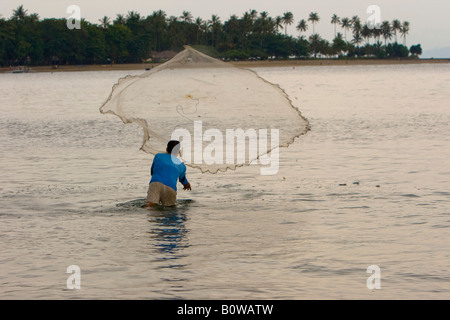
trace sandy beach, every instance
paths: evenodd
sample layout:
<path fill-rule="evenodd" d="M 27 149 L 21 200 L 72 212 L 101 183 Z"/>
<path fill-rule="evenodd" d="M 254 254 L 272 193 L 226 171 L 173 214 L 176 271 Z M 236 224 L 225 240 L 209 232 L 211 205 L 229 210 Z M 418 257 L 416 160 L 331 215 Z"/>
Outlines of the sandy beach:
<path fill-rule="evenodd" d="M 443 64 L 450 63 L 450 59 L 407 59 L 403 60 L 397 59 L 387 59 L 383 60 L 379 59 L 344 59 L 340 60 L 336 59 L 312 59 L 308 60 L 280 60 L 250 61 L 244 61 L 226 62 L 239 67 L 249 68 L 266 67 L 287 67 L 291 66 L 295 67 L 310 66 L 324 66 L 365 65 L 380 65 L 403 64 Z M 36 66 L 29 68 L 33 72 L 57 72 L 80 71 L 110 71 L 133 70 L 143 70 L 150 69 L 159 65 L 156 63 L 137 63 L 135 64 L 115 64 L 111 65 L 107 64 L 95 65 L 63 65 L 56 68 L 49 66 Z M 0 71 L 7 73 L 13 70 L 9 68 L 1 68 Z"/>

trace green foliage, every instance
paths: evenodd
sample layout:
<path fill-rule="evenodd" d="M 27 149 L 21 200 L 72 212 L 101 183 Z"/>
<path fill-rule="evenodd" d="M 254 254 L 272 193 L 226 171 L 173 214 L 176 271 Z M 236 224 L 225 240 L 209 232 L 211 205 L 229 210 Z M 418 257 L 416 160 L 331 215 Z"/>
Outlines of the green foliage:
<path fill-rule="evenodd" d="M 341 56 L 348 50 L 348 46 L 346 42 L 340 37 L 336 37 L 333 41 L 332 46 L 333 53 L 339 55 L 337 56 Z"/>
<path fill-rule="evenodd" d="M 112 60 L 118 63 L 128 62 L 129 55 L 128 48 L 129 44 L 129 40 L 132 35 L 132 33 L 129 27 L 125 25 L 112 25 L 106 32 L 106 41 L 109 46 L 109 55 Z"/>
<path fill-rule="evenodd" d="M 179 17 L 168 17 L 163 10 L 155 11 L 146 18 L 133 10 L 124 15 L 120 14 L 114 19 L 106 16 L 98 20 L 98 25 L 81 20 L 81 29 L 67 29 L 66 19 L 46 19 L 40 20 L 38 14 L 30 14 L 20 5 L 13 13 L 10 19 L 0 18 L 0 66 L 19 65 L 82 64 L 121 63 L 138 63 L 152 58 L 153 53 L 166 50 L 177 51 L 182 50 L 184 45 L 190 45 L 211 56 L 225 60 L 264 59 L 352 57 L 389 58 L 406 58 L 410 53 L 415 57 L 423 53 L 420 44 L 412 46 L 409 51 L 405 45 L 387 43 L 394 37 L 396 41 L 398 30 L 405 43 L 409 28 L 409 22 L 401 24 L 396 20 L 391 24 L 383 21 L 383 29 L 371 29 L 361 25 L 360 19 L 356 16 L 351 19 L 333 16 L 331 22 L 335 31 L 335 38 L 331 43 L 314 33 L 307 40 L 304 35 L 308 29 L 307 23 L 312 23 L 313 28 L 320 21 L 319 14 L 312 12 L 307 20 L 301 19 L 296 28 L 302 36 L 298 38 L 287 35 L 287 27 L 295 22 L 293 13 L 289 12 L 275 18 L 270 17 L 267 12 L 247 11 L 240 17 L 233 15 L 223 23 L 217 15 L 212 15 L 209 20 L 195 19 L 186 11 Z M 347 41 L 347 31 L 353 31 L 353 37 Z M 339 25 L 344 32 L 344 36 L 336 30 Z M 370 44 L 370 38 L 377 40 L 377 44 Z"/>
<path fill-rule="evenodd" d="M 393 43 L 395 44 L 389 44 L 386 48 L 386 53 L 389 58 L 404 58 L 408 57 L 409 53 L 409 52 L 408 48 L 404 46 L 397 43 Z"/>
<path fill-rule="evenodd" d="M 410 51 L 412 55 L 417 56 L 421 55 L 422 53 L 422 49 L 420 44 L 415 45 L 411 46 L 409 51 Z"/>
<path fill-rule="evenodd" d="M 202 45 L 192 45 L 192 46 L 194 49 L 203 53 L 214 58 L 219 58 L 219 54 L 217 50 L 214 48 L 210 46 Z"/>

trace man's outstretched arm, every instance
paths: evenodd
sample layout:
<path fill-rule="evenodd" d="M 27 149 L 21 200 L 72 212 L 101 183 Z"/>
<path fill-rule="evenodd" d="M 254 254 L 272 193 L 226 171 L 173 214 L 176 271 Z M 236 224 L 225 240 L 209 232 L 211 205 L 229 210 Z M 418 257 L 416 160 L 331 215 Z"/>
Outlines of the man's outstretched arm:
<path fill-rule="evenodd" d="M 186 177 L 185 174 L 184 174 L 179 177 L 179 180 L 182 185 L 183 183 L 183 190 L 191 190 L 191 186 Z"/>

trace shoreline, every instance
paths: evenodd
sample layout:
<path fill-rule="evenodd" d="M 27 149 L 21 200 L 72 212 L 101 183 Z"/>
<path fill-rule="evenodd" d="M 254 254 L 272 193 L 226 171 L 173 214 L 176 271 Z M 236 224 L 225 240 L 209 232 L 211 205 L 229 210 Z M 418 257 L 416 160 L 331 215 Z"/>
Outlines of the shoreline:
<path fill-rule="evenodd" d="M 450 63 L 450 59 L 308 59 L 303 60 L 279 60 L 271 61 L 267 60 L 263 61 L 241 61 L 231 62 L 234 66 L 251 68 L 262 67 L 280 67 L 297 66 L 301 67 L 306 66 L 345 66 L 368 65 L 374 65 L 415 64 L 435 64 Z"/>
<path fill-rule="evenodd" d="M 450 59 L 407 59 L 403 60 L 387 59 L 312 59 L 308 60 L 275 60 L 253 61 L 242 61 L 226 62 L 237 67 L 250 68 L 279 67 L 325 66 L 338 66 L 371 65 L 418 64 L 443 64 L 450 63 Z M 36 66 L 30 68 L 30 72 L 60 72 L 83 71 L 114 71 L 137 70 L 143 70 L 150 69 L 161 64 L 159 63 L 136 63 L 134 64 L 115 64 L 111 65 L 107 64 L 95 65 L 64 65 L 54 68 L 51 66 Z M 10 68 L 0 68 L 0 73 L 11 73 L 12 69 Z"/>

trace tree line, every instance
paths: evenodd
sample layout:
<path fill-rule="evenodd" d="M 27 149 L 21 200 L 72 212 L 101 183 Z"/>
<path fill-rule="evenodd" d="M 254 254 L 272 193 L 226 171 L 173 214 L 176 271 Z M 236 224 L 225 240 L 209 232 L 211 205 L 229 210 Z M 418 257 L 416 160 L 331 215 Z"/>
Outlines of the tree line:
<path fill-rule="evenodd" d="M 125 15 L 119 13 L 114 19 L 105 16 L 94 23 L 81 19 L 79 29 L 69 29 L 65 18 L 40 19 L 37 13 L 30 14 L 20 5 L 9 19 L 0 18 L 0 66 L 19 65 L 90 64 L 119 63 L 135 63 L 147 61 L 152 58 L 153 53 L 167 50 L 180 51 L 186 44 L 210 48 L 208 54 L 225 60 L 306 58 L 399 58 L 416 57 L 423 52 L 419 44 L 407 48 L 406 39 L 411 26 L 407 21 L 401 22 L 396 19 L 391 22 L 384 20 L 378 28 L 370 28 L 367 24 L 363 24 L 358 16 L 341 18 L 334 14 L 330 19 L 331 27 L 334 27 L 334 39 L 330 42 L 315 32 L 315 27 L 322 20 L 318 14 L 312 11 L 306 19 L 301 19 L 296 26 L 298 36 L 288 35 L 287 27 L 295 23 L 293 13 L 287 12 L 280 16 L 272 17 L 264 11 L 249 10 L 241 16 L 233 15 L 223 23 L 218 15 L 212 15 L 210 19 L 194 18 L 190 12 L 184 10 L 180 16 L 169 16 L 160 9 L 147 16 L 141 16 L 138 12 L 130 11 Z M 305 34 L 312 27 L 311 36 Z"/>

